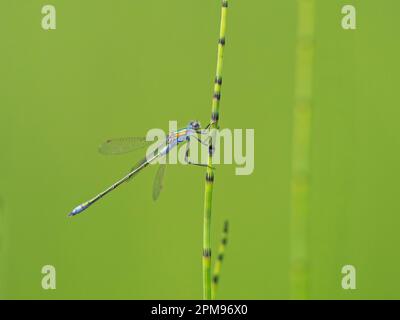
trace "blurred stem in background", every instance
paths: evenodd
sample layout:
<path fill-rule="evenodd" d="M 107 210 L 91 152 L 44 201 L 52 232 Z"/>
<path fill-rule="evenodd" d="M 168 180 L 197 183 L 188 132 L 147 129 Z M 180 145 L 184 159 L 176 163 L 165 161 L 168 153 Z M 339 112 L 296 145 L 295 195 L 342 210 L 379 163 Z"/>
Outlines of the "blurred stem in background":
<path fill-rule="evenodd" d="M 212 299 L 211 294 L 211 222 L 212 198 L 214 182 L 214 175 L 213 160 L 214 148 L 215 130 L 212 129 L 218 129 L 219 110 L 221 94 L 222 78 L 223 58 L 225 43 L 226 19 L 227 16 L 228 0 L 222 0 L 220 30 L 218 44 L 218 53 L 216 73 L 212 106 L 210 128 L 212 133 L 209 144 L 208 168 L 207 169 L 206 176 L 203 221 L 203 299 L 208 300 Z"/>
<path fill-rule="evenodd" d="M 310 203 L 310 155 L 311 133 L 312 105 L 313 66 L 314 46 L 314 22 L 315 0 L 297 0 L 297 7 L 298 11 L 297 34 L 296 63 L 295 88 L 295 98 L 293 118 L 292 164 L 291 199 L 291 272 L 290 278 L 291 284 L 291 297 L 294 299 L 307 299 L 309 296 L 308 288 L 309 274 L 307 240 L 307 232 Z"/>
<path fill-rule="evenodd" d="M 229 222 L 225 220 L 224 227 L 221 241 L 219 246 L 217 259 L 215 263 L 213 276 L 212 281 L 212 300 L 215 300 L 216 298 L 217 291 L 220 278 L 221 269 L 223 260 L 224 260 L 226 246 L 228 242 Z"/>

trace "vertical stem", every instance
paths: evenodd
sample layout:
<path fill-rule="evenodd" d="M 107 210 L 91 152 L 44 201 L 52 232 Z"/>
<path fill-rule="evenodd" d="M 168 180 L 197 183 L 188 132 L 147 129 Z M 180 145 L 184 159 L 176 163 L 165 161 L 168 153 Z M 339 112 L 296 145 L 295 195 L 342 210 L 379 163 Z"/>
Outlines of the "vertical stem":
<path fill-rule="evenodd" d="M 293 119 L 293 138 L 292 161 L 292 179 L 291 186 L 292 190 L 291 199 L 291 296 L 295 299 L 304 299 L 308 298 L 308 261 L 307 238 L 308 217 L 309 213 L 310 169 L 311 120 L 312 116 L 312 83 L 314 47 L 314 15 L 315 5 L 314 0 L 298 0 L 298 27 L 296 59 L 295 101 Z"/>
<path fill-rule="evenodd" d="M 224 228 L 221 241 L 219 247 L 217 259 L 215 263 L 213 276 L 212 281 L 212 300 L 215 300 L 221 271 L 222 263 L 224 259 L 225 251 L 228 240 L 229 225 L 228 221 L 225 221 L 224 226 Z"/>
<path fill-rule="evenodd" d="M 214 178 L 213 160 L 214 142 L 215 135 L 213 135 L 210 140 L 209 149 L 208 166 L 206 176 L 204 206 L 203 235 L 203 299 L 207 300 L 211 300 L 211 223 L 212 201 Z M 218 55 L 212 107 L 211 122 L 210 128 L 213 132 L 218 127 L 219 115 L 219 109 L 221 96 L 222 76 L 223 58 L 225 42 L 226 19 L 228 4 L 228 0 L 223 0 L 222 3 L 220 29 L 218 44 Z"/>

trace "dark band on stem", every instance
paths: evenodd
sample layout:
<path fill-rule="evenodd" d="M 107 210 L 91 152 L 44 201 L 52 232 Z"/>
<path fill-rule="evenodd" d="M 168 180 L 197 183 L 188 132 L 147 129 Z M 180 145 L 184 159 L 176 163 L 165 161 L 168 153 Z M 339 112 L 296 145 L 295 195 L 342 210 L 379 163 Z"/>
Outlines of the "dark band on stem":
<path fill-rule="evenodd" d="M 226 245 L 228 242 L 227 238 L 223 238 L 221 242 L 223 245 Z"/>
<path fill-rule="evenodd" d="M 227 8 L 228 6 L 228 0 L 223 0 L 222 3 L 222 7 Z"/>
<path fill-rule="evenodd" d="M 225 37 L 221 38 L 220 38 L 218 42 L 220 45 L 224 46 L 226 43 Z"/>
<path fill-rule="evenodd" d="M 219 261 L 223 261 L 224 257 L 224 255 L 223 254 L 219 254 L 217 258 Z"/>
<path fill-rule="evenodd" d="M 206 182 L 211 183 L 215 182 L 214 181 L 214 174 L 212 173 L 208 174 L 210 173 L 206 173 Z"/>
<path fill-rule="evenodd" d="M 203 250 L 203 257 L 208 258 L 212 257 L 211 256 L 211 249 L 207 248 Z"/>
<path fill-rule="evenodd" d="M 218 75 L 215 79 L 215 83 L 221 85 L 222 85 L 222 77 L 218 77 Z"/>
<path fill-rule="evenodd" d="M 217 275 L 215 275 L 212 280 L 213 280 L 213 283 L 217 284 L 219 280 L 219 276 Z"/>
<path fill-rule="evenodd" d="M 213 98 L 217 100 L 218 101 L 220 101 L 221 97 L 221 93 L 219 92 L 215 92 L 213 96 Z"/>
<path fill-rule="evenodd" d="M 214 155 L 215 148 L 214 145 L 210 143 L 209 146 L 208 150 L 210 158 L 211 157 Z"/>
<path fill-rule="evenodd" d="M 224 232 L 227 233 L 228 233 L 229 227 L 229 222 L 227 221 L 225 221 L 224 226 Z"/>
<path fill-rule="evenodd" d="M 219 119 L 219 112 L 212 112 L 211 119 L 212 122 L 214 123 L 218 121 Z"/>

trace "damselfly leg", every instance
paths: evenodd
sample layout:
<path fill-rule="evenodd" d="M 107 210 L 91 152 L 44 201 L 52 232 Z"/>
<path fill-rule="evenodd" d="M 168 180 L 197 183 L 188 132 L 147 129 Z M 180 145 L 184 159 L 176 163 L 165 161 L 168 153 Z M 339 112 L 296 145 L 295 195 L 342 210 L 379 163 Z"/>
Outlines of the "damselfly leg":
<path fill-rule="evenodd" d="M 187 164 L 197 166 L 203 167 L 207 167 L 212 169 L 216 169 L 213 167 L 209 166 L 206 164 L 192 162 L 190 159 L 190 155 L 191 137 L 190 135 L 187 139 L 187 144 L 185 153 L 185 157 L 184 159 Z M 193 136 L 196 140 L 197 140 L 202 144 L 208 146 L 205 141 L 203 141 L 197 137 Z"/>

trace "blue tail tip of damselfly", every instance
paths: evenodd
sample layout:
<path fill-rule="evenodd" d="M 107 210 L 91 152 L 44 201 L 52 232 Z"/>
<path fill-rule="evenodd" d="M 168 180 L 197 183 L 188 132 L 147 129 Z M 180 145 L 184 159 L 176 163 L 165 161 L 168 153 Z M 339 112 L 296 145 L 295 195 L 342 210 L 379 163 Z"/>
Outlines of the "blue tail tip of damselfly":
<path fill-rule="evenodd" d="M 86 209 L 89 205 L 88 203 L 83 203 L 85 204 L 82 204 L 73 209 L 68 215 L 69 217 L 73 217 L 73 216 L 77 215 Z"/>
<path fill-rule="evenodd" d="M 68 217 L 72 217 L 82 212 L 81 206 L 79 206 L 75 208 L 68 214 Z"/>

